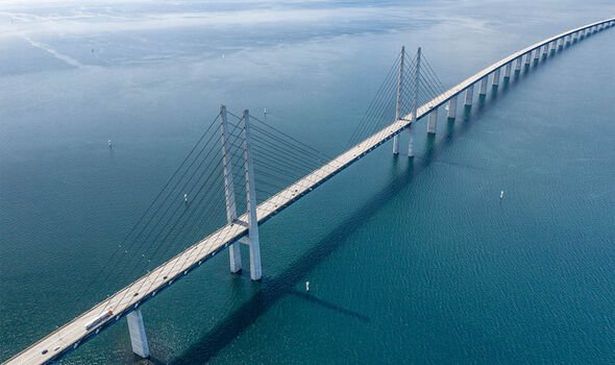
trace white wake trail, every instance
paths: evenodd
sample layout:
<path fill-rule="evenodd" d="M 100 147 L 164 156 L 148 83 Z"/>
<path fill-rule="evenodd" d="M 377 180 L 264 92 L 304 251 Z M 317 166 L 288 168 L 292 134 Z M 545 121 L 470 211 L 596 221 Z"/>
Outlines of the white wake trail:
<path fill-rule="evenodd" d="M 22 35 L 23 39 L 33 46 L 47 52 L 47 53 L 71 66 L 79 68 L 85 66 L 77 60 L 67 55 L 61 53 L 57 51 L 48 45 L 40 42 L 35 41 L 26 35 Z"/>

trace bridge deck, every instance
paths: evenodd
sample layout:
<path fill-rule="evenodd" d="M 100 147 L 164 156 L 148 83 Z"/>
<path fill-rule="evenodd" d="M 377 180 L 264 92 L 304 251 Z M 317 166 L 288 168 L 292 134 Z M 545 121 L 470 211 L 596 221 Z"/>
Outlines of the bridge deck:
<path fill-rule="evenodd" d="M 115 294 L 74 319 L 8 360 L 8 364 L 32 364 L 49 362 L 74 349 L 148 300 L 232 243 L 247 235 L 247 228 L 238 224 L 229 224 L 219 229 Z M 409 126 L 410 114 L 396 121 L 338 156 L 329 162 L 286 188 L 257 207 L 257 215 L 259 223 L 264 222 L 332 177 L 396 135 Z M 571 30 L 537 43 L 513 54 L 493 64 L 448 90 L 417 109 L 417 119 L 419 119 L 492 72 L 521 56 L 555 40 L 584 29 L 615 20 L 611 18 Z M 86 330 L 86 325 L 110 308 L 114 314 L 99 326 L 91 330 Z M 239 219 L 247 221 L 245 214 Z"/>

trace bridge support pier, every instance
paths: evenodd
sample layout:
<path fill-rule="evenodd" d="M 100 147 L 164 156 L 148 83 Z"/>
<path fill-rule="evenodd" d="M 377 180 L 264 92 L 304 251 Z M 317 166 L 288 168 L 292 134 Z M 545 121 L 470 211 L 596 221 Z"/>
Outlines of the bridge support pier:
<path fill-rule="evenodd" d="M 248 234 L 247 241 L 249 246 L 250 258 L 250 275 L 252 280 L 261 280 L 262 273 L 260 249 L 259 230 L 257 216 L 257 203 L 255 195 L 255 188 L 254 169 L 250 144 L 251 133 L 250 132 L 249 111 L 245 110 L 239 125 L 242 129 L 243 144 L 245 184 L 246 198 L 246 203 L 248 222 Z"/>
<path fill-rule="evenodd" d="M 481 80 L 480 86 L 479 89 L 479 97 L 482 96 L 486 96 L 487 92 L 487 87 L 489 75 L 485 75 Z"/>
<path fill-rule="evenodd" d="M 496 89 L 499 85 L 500 77 L 500 72 L 501 68 L 497 68 L 499 69 L 496 69 L 493 75 L 492 86 L 492 88 Z"/>
<path fill-rule="evenodd" d="M 409 125 L 408 128 L 408 148 L 407 152 L 408 154 L 408 158 L 413 158 L 414 156 L 414 145 L 413 138 L 412 125 Z M 413 116 L 413 120 L 415 120 L 414 118 Z"/>
<path fill-rule="evenodd" d="M 455 96 L 450 99 L 449 98 L 448 107 L 448 120 L 452 121 L 455 120 L 456 116 L 457 100 L 457 96 Z"/>
<path fill-rule="evenodd" d="M 394 155 L 398 155 L 399 153 L 399 135 L 395 135 L 393 138 L 393 147 L 392 151 Z"/>
<path fill-rule="evenodd" d="M 435 108 L 430 112 L 427 127 L 427 133 L 435 135 L 436 134 L 437 126 L 438 109 L 436 108 Z"/>
<path fill-rule="evenodd" d="M 534 50 L 534 61 L 533 59 L 534 64 L 537 64 L 539 61 L 540 57 L 540 53 L 541 47 L 539 47 Z"/>
<path fill-rule="evenodd" d="M 515 74 L 517 75 L 521 72 L 522 56 L 520 56 L 516 59 L 515 66 Z"/>
<path fill-rule="evenodd" d="M 465 98 L 465 105 L 466 107 L 470 107 L 472 106 L 473 96 L 473 92 L 474 84 L 472 84 L 466 89 Z"/>
<path fill-rule="evenodd" d="M 524 63 L 525 69 L 526 69 L 530 67 L 531 61 L 531 51 L 525 54 L 525 65 Z"/>
<path fill-rule="evenodd" d="M 135 354 L 143 358 L 147 358 L 150 356 L 150 352 L 146 334 L 142 314 L 140 309 L 136 309 L 127 315 L 127 319 L 132 349 Z"/>
<path fill-rule="evenodd" d="M 507 82 L 510 80 L 512 67 L 512 63 L 510 62 L 506 64 L 504 75 L 504 81 Z"/>
<path fill-rule="evenodd" d="M 230 134 L 228 129 L 227 114 L 227 109 L 223 104 L 220 109 L 222 142 L 223 164 L 224 188 L 226 206 L 227 222 L 232 223 L 236 220 L 237 216 L 235 197 L 233 175 L 233 169 L 229 143 Z M 237 273 L 242 270 L 242 266 L 240 246 L 240 242 L 235 242 L 229 246 L 229 253 L 230 271 L 233 273 Z"/>

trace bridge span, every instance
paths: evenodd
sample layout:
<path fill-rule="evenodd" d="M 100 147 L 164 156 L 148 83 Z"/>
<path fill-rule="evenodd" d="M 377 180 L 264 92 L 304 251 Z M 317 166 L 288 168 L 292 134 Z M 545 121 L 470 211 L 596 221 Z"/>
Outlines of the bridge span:
<path fill-rule="evenodd" d="M 411 112 L 404 115 L 399 114 L 399 101 L 402 76 L 398 78 L 397 115 L 393 122 L 288 186 L 261 203 L 256 203 L 250 140 L 250 113 L 246 110 L 239 121 L 242 132 L 246 202 L 246 213 L 237 217 L 228 167 L 229 161 L 224 161 L 224 176 L 228 223 L 124 288 L 62 326 L 8 360 L 6 364 L 38 364 L 51 362 L 74 350 L 125 316 L 127 317 L 133 351 L 143 357 L 149 357 L 149 349 L 140 306 L 223 250 L 229 248 L 231 259 L 231 271 L 236 272 L 242 267 L 239 258 L 239 242 L 248 244 L 250 252 L 250 274 L 253 281 L 261 278 L 261 271 L 258 226 L 271 218 L 346 168 L 389 140 L 394 139 L 394 153 L 398 153 L 399 143 L 397 135 L 405 130 L 411 131 L 416 120 L 429 116 L 427 132 L 435 134 L 438 108 L 448 102 L 447 117 L 454 121 L 457 111 L 457 98 L 462 97 L 465 108 L 471 108 L 474 96 L 474 86 L 479 85 L 479 95 L 486 95 L 489 81 L 494 88 L 500 84 L 502 70 L 505 81 L 510 79 L 512 72 L 519 73 L 524 63 L 526 67 L 552 54 L 597 32 L 615 26 L 615 17 L 579 27 L 559 34 L 531 45 L 487 67 L 420 106 L 415 103 Z M 226 110 L 223 106 L 220 113 L 223 139 L 225 134 Z M 417 73 L 420 65 L 420 50 L 414 65 Z M 408 148 L 408 155 L 413 156 L 411 139 Z M 404 60 L 402 51 L 401 75 Z"/>

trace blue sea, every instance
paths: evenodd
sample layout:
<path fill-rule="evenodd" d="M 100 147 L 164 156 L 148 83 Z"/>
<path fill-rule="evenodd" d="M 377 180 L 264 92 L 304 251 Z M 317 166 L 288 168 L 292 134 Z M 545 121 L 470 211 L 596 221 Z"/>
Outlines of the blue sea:
<path fill-rule="evenodd" d="M 611 28 L 572 46 L 531 68 L 474 105 L 470 114 L 448 124 L 442 109 L 435 138 L 428 138 L 424 119 L 414 127 L 415 159 L 392 156 L 389 142 L 260 227 L 264 279 L 252 283 L 248 274 L 230 275 L 226 253 L 215 257 L 142 307 L 152 357 L 144 361 L 132 354 L 126 322 L 122 321 L 64 358 L 62 364 L 413 363 L 615 363 L 615 29 Z M 224 104 L 236 114 L 248 108 L 275 127 L 331 156 L 342 152 L 403 44 L 412 56 L 419 46 L 447 88 L 507 55 L 560 32 L 615 15 L 613 1 L 482 1 L 273 1 L 263 0 L 144 2 L 133 0 L 80 2 L 65 0 L 6 1 L 0 3 L 0 362 L 5 360 L 107 296 L 109 288 L 122 283 L 96 280 L 113 265 L 113 250 L 134 224 Z M 171 253 L 191 242 L 167 242 Z M 402 132 L 401 145 L 405 151 L 406 134 Z"/>

